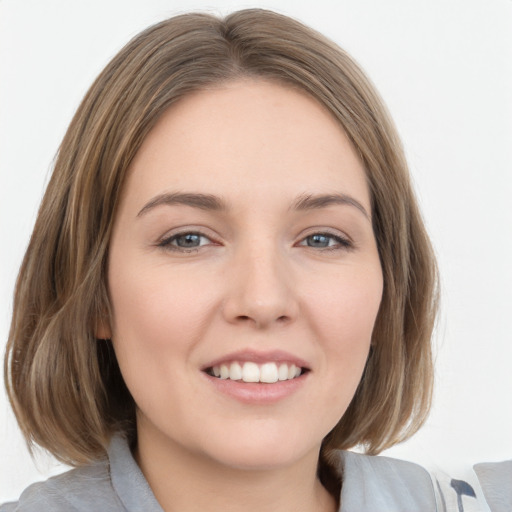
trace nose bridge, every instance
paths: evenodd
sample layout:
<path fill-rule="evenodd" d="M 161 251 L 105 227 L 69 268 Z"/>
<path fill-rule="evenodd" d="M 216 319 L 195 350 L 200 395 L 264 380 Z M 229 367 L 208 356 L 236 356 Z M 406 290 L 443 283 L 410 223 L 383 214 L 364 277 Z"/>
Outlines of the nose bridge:
<path fill-rule="evenodd" d="M 259 238 L 258 242 L 245 244 L 238 249 L 234 257 L 229 290 L 225 306 L 225 311 L 230 321 L 245 322 L 250 322 L 259 327 L 263 327 L 273 323 L 289 321 L 294 318 L 297 313 L 297 305 L 289 268 L 286 259 L 277 242 L 270 237 Z"/>

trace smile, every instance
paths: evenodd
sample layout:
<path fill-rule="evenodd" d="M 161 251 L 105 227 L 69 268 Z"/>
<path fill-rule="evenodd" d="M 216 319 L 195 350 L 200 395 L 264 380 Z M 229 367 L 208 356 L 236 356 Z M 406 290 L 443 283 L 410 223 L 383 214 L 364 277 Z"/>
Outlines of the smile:
<path fill-rule="evenodd" d="M 206 369 L 206 373 L 211 376 L 224 380 L 242 381 L 246 383 L 273 383 L 292 380 L 300 376 L 307 370 L 292 363 L 278 362 L 268 362 L 261 364 L 255 362 L 247 361 L 242 363 L 235 361 L 234 362 L 216 365 Z"/>

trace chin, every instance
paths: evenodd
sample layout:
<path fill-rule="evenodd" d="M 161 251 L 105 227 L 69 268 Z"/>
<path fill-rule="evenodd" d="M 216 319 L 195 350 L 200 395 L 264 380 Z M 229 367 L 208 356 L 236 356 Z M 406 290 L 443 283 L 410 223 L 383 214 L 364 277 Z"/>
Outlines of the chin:
<path fill-rule="evenodd" d="M 318 457 L 321 442 L 314 442 L 310 439 L 304 439 L 300 433 L 286 432 L 265 432 L 260 429 L 252 433 L 248 433 L 243 436 L 230 436 L 228 432 L 224 438 L 210 438 L 209 449 L 204 447 L 212 459 L 225 466 L 245 470 L 266 470 L 277 469 L 290 466 L 307 456 Z"/>
<path fill-rule="evenodd" d="M 224 453 L 215 457 L 216 461 L 224 466 L 239 470 L 254 471 L 264 471 L 275 470 L 291 466 L 301 458 L 295 450 L 288 452 L 279 451 L 278 453 L 271 449 L 263 450 L 254 449 L 244 453 Z"/>

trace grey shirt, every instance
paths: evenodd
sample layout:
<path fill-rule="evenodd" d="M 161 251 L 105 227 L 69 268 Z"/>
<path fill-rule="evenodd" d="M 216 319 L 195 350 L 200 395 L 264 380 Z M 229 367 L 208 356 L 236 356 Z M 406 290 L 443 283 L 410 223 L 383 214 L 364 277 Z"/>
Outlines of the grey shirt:
<path fill-rule="evenodd" d="M 117 436 L 112 439 L 108 452 L 108 458 L 90 465 L 78 468 L 28 487 L 22 494 L 18 502 L 1 505 L 0 512 L 80 512 L 101 511 L 124 512 L 163 512 L 132 455 L 128 443 L 121 437 Z M 374 457 L 339 451 L 337 455 L 338 468 L 343 477 L 339 512 L 443 512 L 447 510 L 440 488 L 425 469 L 415 464 L 385 457 Z M 480 465 L 479 471 L 488 481 L 484 488 L 492 492 L 498 508 L 477 508 L 476 499 L 468 510 L 490 510 L 494 512 L 512 511 L 512 461 L 509 466 L 499 468 L 499 465 Z M 508 486 L 509 493 L 500 491 L 503 485 Z M 464 496 L 465 500 L 474 498 Z M 500 509 L 500 502 L 505 507 Z"/>

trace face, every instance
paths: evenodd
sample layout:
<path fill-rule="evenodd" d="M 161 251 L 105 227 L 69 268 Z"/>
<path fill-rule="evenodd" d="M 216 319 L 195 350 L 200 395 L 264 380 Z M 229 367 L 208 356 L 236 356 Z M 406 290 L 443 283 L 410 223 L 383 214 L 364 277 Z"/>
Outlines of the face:
<path fill-rule="evenodd" d="M 342 129 L 324 108 L 301 92 L 262 81 L 238 81 L 215 89 L 192 94 L 170 108 L 145 140 L 130 169 L 111 239 L 108 280 L 113 312 L 110 334 L 124 379 L 138 407 L 137 418 L 138 436 L 158 440 L 164 446 L 233 467 L 260 468 L 291 464 L 309 454 L 317 454 L 322 440 L 344 414 L 361 378 L 382 293 L 382 274 L 371 222 L 370 198 L 362 165 Z"/>

